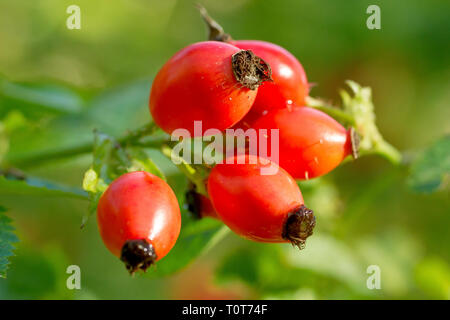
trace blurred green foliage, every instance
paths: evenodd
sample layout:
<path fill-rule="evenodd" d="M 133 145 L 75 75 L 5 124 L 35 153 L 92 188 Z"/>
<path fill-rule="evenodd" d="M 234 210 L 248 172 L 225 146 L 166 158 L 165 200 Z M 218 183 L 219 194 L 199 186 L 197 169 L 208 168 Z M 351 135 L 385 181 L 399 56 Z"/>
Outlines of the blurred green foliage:
<path fill-rule="evenodd" d="M 19 240 L 14 233 L 14 229 L 11 225 L 11 219 L 4 214 L 6 208 L 0 207 L 0 277 L 5 278 L 6 276 L 6 272 L 9 263 L 8 258 L 13 255 L 14 248 L 13 244 Z"/>
<path fill-rule="evenodd" d="M 205 267 L 212 269 L 215 276 L 209 286 L 236 293 L 229 297 L 285 299 L 338 299 L 423 298 L 446 299 L 450 298 L 450 204 L 448 188 L 448 135 L 450 131 L 450 41 L 449 1 L 440 0 L 421 1 L 311 0 L 206 0 L 201 2 L 235 39 L 265 39 L 283 46 L 299 58 L 306 70 L 309 81 L 317 84 L 310 94 L 338 102 L 338 91 L 349 78 L 372 88 L 378 125 L 385 138 L 404 153 L 405 162 L 413 162 L 413 166 L 393 166 L 379 157 L 366 157 L 345 164 L 324 178 L 300 183 L 306 202 L 317 213 L 317 229 L 302 252 L 288 246 L 252 243 L 229 233 L 213 220 L 194 221 L 183 209 L 183 230 L 176 248 L 154 269 L 130 279 L 122 264 L 104 248 L 92 218 L 80 231 L 81 218 L 88 212 L 89 203 L 81 187 L 84 173 L 92 163 L 93 128 L 118 138 L 150 121 L 147 103 L 151 80 L 161 65 L 176 51 L 190 43 L 206 39 L 206 30 L 192 1 L 174 0 L 96 0 L 51 0 L 27 1 L 1 0 L 0 8 L 0 169 L 19 168 L 20 172 L 5 172 L 7 179 L 0 176 L 0 204 L 5 207 L 21 241 L 14 252 L 6 279 L 0 279 L 0 299 L 150 299 L 177 298 L 176 288 L 186 286 L 186 278 Z M 148 153 L 163 172 L 182 203 L 186 179 L 158 150 L 148 149 Z M 372 3 L 381 7 L 381 30 L 367 30 L 365 10 Z M 66 7 L 75 3 L 81 7 L 81 30 L 66 29 Z M 68 290 L 66 268 L 73 263 L 81 267 L 81 290 Z M 368 265 L 378 265 L 381 270 L 381 290 L 369 290 L 366 286 Z M 199 288 L 188 287 L 194 297 Z M 207 289 L 200 297 L 209 298 Z M 0 262 L 4 250 L 0 244 Z"/>
<path fill-rule="evenodd" d="M 444 187 L 449 177 L 450 167 L 450 134 L 437 141 L 431 146 L 422 152 L 422 153 L 415 161 L 412 165 L 409 183 L 412 189 L 419 192 L 432 192 L 441 187 Z"/>

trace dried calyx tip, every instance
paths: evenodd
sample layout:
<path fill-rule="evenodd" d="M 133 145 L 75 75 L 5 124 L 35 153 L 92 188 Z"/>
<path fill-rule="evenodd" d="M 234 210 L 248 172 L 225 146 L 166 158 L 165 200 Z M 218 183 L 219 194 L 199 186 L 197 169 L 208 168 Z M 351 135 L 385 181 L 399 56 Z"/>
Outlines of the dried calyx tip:
<path fill-rule="evenodd" d="M 355 160 L 356 159 L 359 157 L 359 151 L 360 137 L 356 131 L 353 127 L 351 127 L 349 132 L 350 136 L 352 152 L 352 156 Z"/>
<path fill-rule="evenodd" d="M 315 217 L 312 210 L 303 205 L 295 209 L 290 213 L 286 222 L 285 227 L 283 234 L 283 238 L 290 241 L 294 245 L 298 247 L 299 249 L 303 249 L 305 246 L 306 239 L 313 234 L 313 230 L 315 226 L 316 222 Z"/>
<path fill-rule="evenodd" d="M 272 76 L 272 71 L 270 65 L 266 63 L 263 59 L 257 56 L 250 50 L 242 50 L 232 55 L 232 67 L 233 73 L 237 81 L 242 85 L 252 90 L 256 90 L 264 81 L 272 81 L 271 74 Z"/>
<path fill-rule="evenodd" d="M 228 34 L 224 32 L 224 30 L 221 25 L 214 20 L 208 13 L 206 9 L 201 5 L 197 3 L 196 6 L 200 13 L 203 19 L 207 25 L 209 30 L 209 40 L 225 42 L 228 42 L 232 40 L 231 36 Z"/>
<path fill-rule="evenodd" d="M 136 240 L 130 240 L 126 241 L 122 248 L 121 253 L 120 259 L 124 262 L 127 269 L 131 274 L 133 274 L 140 269 L 144 271 L 153 264 L 156 260 L 157 256 L 152 245 L 144 239 L 138 239 Z"/>
<path fill-rule="evenodd" d="M 195 189 L 191 189 L 186 192 L 185 197 L 185 202 L 187 206 L 188 211 L 192 213 L 196 218 L 201 218 L 201 203 L 200 203 L 198 195 L 195 191 Z"/>

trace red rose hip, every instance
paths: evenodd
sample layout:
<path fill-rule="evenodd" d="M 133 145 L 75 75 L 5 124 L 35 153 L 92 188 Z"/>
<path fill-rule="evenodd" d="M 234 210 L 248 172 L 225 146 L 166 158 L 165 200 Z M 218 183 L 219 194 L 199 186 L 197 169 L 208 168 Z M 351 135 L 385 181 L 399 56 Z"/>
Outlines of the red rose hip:
<path fill-rule="evenodd" d="M 301 106 L 305 105 L 310 87 L 303 67 L 296 57 L 288 51 L 280 46 L 269 42 L 257 40 L 233 40 L 230 35 L 225 33 L 222 27 L 213 19 L 208 14 L 204 7 L 198 6 L 201 15 L 208 27 L 209 31 L 209 39 L 228 43 L 244 50 L 250 50 L 256 55 L 270 65 L 272 74 L 272 81 L 263 83 L 259 88 L 255 101 L 249 113 L 241 121 L 236 124 L 236 128 L 248 128 L 257 118 L 271 110 L 281 108 L 286 108 L 293 104 Z"/>
<path fill-rule="evenodd" d="M 167 133 L 171 133 L 178 128 L 187 129 L 192 136 L 197 135 L 194 131 L 194 121 L 202 121 L 202 129 L 205 130 L 213 128 L 223 130 L 230 127 L 242 119 L 250 109 L 255 99 L 258 86 L 265 81 L 270 79 L 271 74 L 270 67 L 262 60 L 249 51 L 242 50 L 230 44 L 214 41 L 206 41 L 190 45 L 176 53 L 161 69 L 153 81 L 149 104 L 151 113 L 155 122 Z"/>
<path fill-rule="evenodd" d="M 329 172 L 339 165 L 346 156 L 353 154 L 356 158 L 357 154 L 357 137 L 353 129 L 347 130 L 335 120 L 326 114 L 318 110 L 307 107 L 294 107 L 290 109 L 282 109 L 274 110 L 257 120 L 252 127 L 257 130 L 263 129 L 267 129 L 268 135 L 260 137 L 260 143 L 269 143 L 271 129 L 279 129 L 279 142 L 278 146 L 279 156 L 279 165 L 288 172 L 296 179 L 308 179 L 318 177 Z"/>
<path fill-rule="evenodd" d="M 151 265 L 165 256 L 174 245 L 179 235 L 181 224 L 180 211 L 176 196 L 168 184 L 161 179 L 147 172 L 139 171 L 125 174 L 114 180 L 100 198 L 97 209 L 97 217 L 100 234 L 107 248 L 124 262 L 128 270 L 133 273 L 139 269 L 145 270 Z"/>
<path fill-rule="evenodd" d="M 229 43 L 243 50 L 250 50 L 269 64 L 271 68 L 273 81 L 264 83 L 260 86 L 254 103 L 250 112 L 249 117 L 254 116 L 260 116 L 273 109 L 284 108 L 292 104 L 299 105 L 305 105 L 306 99 L 309 93 L 309 86 L 305 71 L 299 61 L 287 50 L 275 44 L 269 42 L 254 40 L 232 40 Z"/>
<path fill-rule="evenodd" d="M 297 183 L 286 171 L 267 160 L 263 163 L 260 158 L 250 155 L 238 155 L 213 168 L 208 179 L 208 193 L 219 218 L 231 229 L 236 233 L 248 239 L 264 242 L 290 242 L 300 247 L 304 245 L 306 238 L 311 235 L 315 224 L 315 218 L 312 211 L 304 206 L 302 195 Z M 262 174 L 262 169 L 270 167 L 278 169 L 269 174 Z"/>

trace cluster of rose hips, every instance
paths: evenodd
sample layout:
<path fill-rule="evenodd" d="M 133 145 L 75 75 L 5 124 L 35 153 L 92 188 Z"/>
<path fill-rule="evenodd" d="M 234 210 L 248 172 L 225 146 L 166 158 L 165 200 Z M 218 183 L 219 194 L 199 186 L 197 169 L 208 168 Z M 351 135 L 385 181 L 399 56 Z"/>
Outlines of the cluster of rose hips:
<path fill-rule="evenodd" d="M 305 106 L 309 90 L 309 85 L 302 65 L 291 53 L 277 45 L 263 41 L 245 40 L 233 40 L 214 26 L 209 17 L 204 16 L 211 28 L 213 40 L 192 44 L 179 51 L 161 68 L 153 82 L 150 98 L 150 110 L 154 121 L 161 129 L 170 134 L 178 128 L 186 129 L 194 136 L 194 121 L 201 121 L 204 129 L 214 128 L 223 131 L 228 128 L 259 129 L 279 129 L 279 158 L 278 165 L 249 152 L 235 155 L 212 168 L 206 181 L 207 195 L 202 195 L 193 190 L 187 193 L 188 207 L 198 215 L 218 218 L 236 233 L 248 239 L 265 242 L 288 242 L 301 247 L 316 225 L 312 210 L 305 207 L 302 195 L 296 180 L 311 179 L 328 173 L 340 164 L 345 157 L 355 153 L 353 130 L 347 130 L 335 120 L 321 111 Z M 124 261 L 129 271 L 144 270 L 167 254 L 175 244 L 181 227 L 180 209 L 175 194 L 165 181 L 147 172 L 139 171 L 125 174 L 112 182 L 100 199 L 97 211 L 99 230 L 104 242 L 110 251 Z M 278 166 L 275 174 L 263 175 L 261 169 L 268 166 Z M 270 139 L 270 134 L 258 138 L 258 144 L 265 143 L 264 139 Z"/>

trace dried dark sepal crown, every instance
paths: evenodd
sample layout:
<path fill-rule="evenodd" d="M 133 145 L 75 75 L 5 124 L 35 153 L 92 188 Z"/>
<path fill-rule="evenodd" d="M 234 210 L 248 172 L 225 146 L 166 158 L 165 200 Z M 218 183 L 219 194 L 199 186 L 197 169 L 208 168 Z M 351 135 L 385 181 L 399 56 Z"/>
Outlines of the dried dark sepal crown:
<path fill-rule="evenodd" d="M 233 73 L 236 79 L 241 85 L 255 91 L 264 81 L 273 81 L 271 77 L 272 75 L 272 71 L 269 64 L 261 58 L 257 56 L 250 50 L 242 50 L 232 56 L 232 63 Z M 208 39 L 212 41 L 230 42 L 232 39 L 230 35 L 224 32 L 224 30 L 220 24 L 210 17 L 205 8 L 197 3 L 197 7 L 203 19 L 207 25 L 209 30 L 209 35 Z"/>
<path fill-rule="evenodd" d="M 257 56 L 250 50 L 242 50 L 232 55 L 232 67 L 233 73 L 237 81 L 242 85 L 252 90 L 256 90 L 263 82 L 268 81 L 273 81 L 271 77 L 272 73 L 271 68 L 263 59 Z"/>
<path fill-rule="evenodd" d="M 156 261 L 157 257 L 154 249 L 152 245 L 144 239 L 138 239 L 134 240 L 130 240 L 126 241 L 122 248 L 121 253 L 120 259 L 124 262 L 127 269 L 131 274 L 133 274 L 140 269 L 141 270 L 145 271 Z"/>
<path fill-rule="evenodd" d="M 353 160 L 359 158 L 359 151 L 360 137 L 359 135 L 353 127 L 350 127 L 350 134 L 349 132 L 351 143 L 351 148 Z"/>
<path fill-rule="evenodd" d="M 286 221 L 282 237 L 287 240 L 289 240 L 291 244 L 296 246 L 300 249 L 304 249 L 307 238 L 313 234 L 313 230 L 316 224 L 316 220 L 312 210 L 303 205 L 295 209 L 290 212 Z"/>

